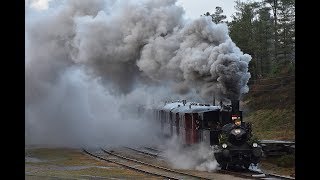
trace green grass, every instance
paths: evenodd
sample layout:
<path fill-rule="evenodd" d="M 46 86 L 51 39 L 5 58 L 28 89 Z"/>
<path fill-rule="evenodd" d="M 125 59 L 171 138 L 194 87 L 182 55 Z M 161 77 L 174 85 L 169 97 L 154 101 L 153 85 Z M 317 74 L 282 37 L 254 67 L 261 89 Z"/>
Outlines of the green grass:
<path fill-rule="evenodd" d="M 250 112 L 246 117 L 246 121 L 252 123 L 253 130 L 253 134 L 258 137 L 256 138 L 262 139 L 266 139 L 287 140 L 294 140 L 295 138 L 295 114 L 293 111 L 285 109 L 273 109 L 275 110 L 267 109 L 262 109 L 254 112 Z"/>
<path fill-rule="evenodd" d="M 259 166 L 265 171 L 268 172 L 284 175 L 289 176 L 295 174 L 295 154 L 288 154 L 290 155 L 285 155 L 278 157 L 270 157 L 262 159 Z"/>
<path fill-rule="evenodd" d="M 259 139 L 288 140 L 295 140 L 295 82 L 294 78 L 280 79 L 273 79 L 266 81 L 257 82 L 249 86 L 250 89 L 248 94 L 246 94 L 243 100 L 243 106 L 245 110 L 244 120 L 252 123 L 252 131 L 255 137 Z M 295 174 L 295 153 L 290 155 L 286 155 L 279 157 L 269 157 L 262 160 L 260 164 L 262 169 L 275 173 L 286 175 L 290 175 Z M 290 73 L 286 75 L 290 76 Z M 281 76 L 286 76 L 285 74 Z"/>
<path fill-rule="evenodd" d="M 283 79 L 270 79 L 266 81 L 256 81 L 256 83 L 249 86 L 250 89 L 248 94 L 246 94 L 243 100 L 246 111 L 245 120 L 253 124 L 253 133 L 260 139 L 290 140 L 295 140 L 295 81 L 294 77 Z M 290 76 L 290 74 L 284 74 L 281 76 Z"/>
<path fill-rule="evenodd" d="M 271 158 L 263 159 L 259 164 L 260 168 L 264 170 L 267 173 L 273 173 L 287 176 L 291 176 L 295 174 L 295 166 L 294 159 L 295 161 L 294 155 L 290 155 L 290 157 L 283 157 Z M 282 162 L 282 159 L 286 159 L 285 162 Z M 284 155 L 287 156 L 289 155 Z"/>
<path fill-rule="evenodd" d="M 276 164 L 280 167 L 290 167 L 295 166 L 295 154 L 291 154 L 287 155 L 284 155 L 276 159 Z"/>

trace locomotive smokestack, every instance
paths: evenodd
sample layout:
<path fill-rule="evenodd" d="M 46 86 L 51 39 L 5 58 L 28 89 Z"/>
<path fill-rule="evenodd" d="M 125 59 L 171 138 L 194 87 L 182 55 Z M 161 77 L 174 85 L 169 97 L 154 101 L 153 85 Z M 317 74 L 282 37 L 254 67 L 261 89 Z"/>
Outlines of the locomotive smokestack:
<path fill-rule="evenodd" d="M 231 100 L 232 112 L 233 114 L 237 114 L 239 111 L 239 100 Z"/>

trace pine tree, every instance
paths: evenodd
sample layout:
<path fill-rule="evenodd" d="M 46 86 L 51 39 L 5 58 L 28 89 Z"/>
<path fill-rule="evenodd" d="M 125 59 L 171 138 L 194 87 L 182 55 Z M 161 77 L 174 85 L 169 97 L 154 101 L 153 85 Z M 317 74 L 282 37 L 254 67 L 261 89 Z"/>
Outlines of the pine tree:
<path fill-rule="evenodd" d="M 226 19 L 226 15 L 222 15 L 223 11 L 224 10 L 220 7 L 218 6 L 214 9 L 216 9 L 214 13 L 215 14 L 211 14 L 208 12 L 203 15 L 206 16 L 211 16 L 213 22 L 217 24 L 220 23 L 227 23 L 227 21 L 223 21 Z"/>

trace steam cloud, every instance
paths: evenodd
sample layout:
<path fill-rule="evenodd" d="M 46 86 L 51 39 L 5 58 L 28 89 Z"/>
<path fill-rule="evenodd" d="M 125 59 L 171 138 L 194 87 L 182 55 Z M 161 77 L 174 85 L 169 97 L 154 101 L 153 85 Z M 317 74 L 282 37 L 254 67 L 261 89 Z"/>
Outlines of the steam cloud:
<path fill-rule="evenodd" d="M 239 99 L 242 94 L 248 92 L 247 83 L 250 77 L 247 66 L 252 57 L 247 54 L 243 54 L 230 38 L 226 24 L 214 24 L 208 17 L 201 17 L 192 21 L 183 18 L 184 12 L 183 8 L 176 5 L 176 0 L 119 1 L 115 0 L 80 0 L 58 1 L 49 1 L 49 9 L 36 12 L 26 6 L 26 50 L 25 73 L 26 86 L 25 90 L 26 108 L 26 143 L 72 144 L 76 145 L 93 144 L 98 145 L 105 144 L 146 143 L 154 140 L 154 129 L 151 122 L 147 123 L 137 116 L 135 109 L 138 105 L 147 104 L 151 106 L 172 93 L 172 97 L 200 96 L 204 99 L 211 98 L 212 94 L 221 99 Z M 149 134 L 151 138 L 147 139 L 145 134 Z"/>
<path fill-rule="evenodd" d="M 209 146 L 205 146 L 207 145 L 201 143 L 194 146 L 192 146 L 188 148 L 183 148 L 181 142 L 180 144 L 177 138 L 178 137 L 173 137 L 166 142 L 164 146 L 165 149 L 164 154 L 165 157 L 172 167 L 179 169 L 193 169 L 201 171 L 205 171 L 212 172 L 217 169 L 218 165 L 218 164 L 214 157 L 213 150 L 211 150 Z"/>

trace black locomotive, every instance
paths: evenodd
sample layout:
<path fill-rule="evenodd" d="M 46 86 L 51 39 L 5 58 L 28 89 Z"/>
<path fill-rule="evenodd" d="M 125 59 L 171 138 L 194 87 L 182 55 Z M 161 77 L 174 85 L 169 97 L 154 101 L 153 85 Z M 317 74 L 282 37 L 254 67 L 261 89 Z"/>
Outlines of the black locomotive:
<path fill-rule="evenodd" d="M 165 105 L 153 110 L 153 116 L 160 124 L 162 134 L 168 137 L 176 135 L 179 139 L 181 143 L 188 145 L 196 144 L 201 142 L 211 146 L 214 151 L 214 155 L 217 161 L 223 170 L 233 166 L 240 166 L 248 169 L 251 163 L 257 164 L 261 158 L 262 152 L 259 142 L 252 137 L 251 129 L 251 124 L 247 123 L 242 120 L 242 111 L 239 110 L 239 101 L 231 101 L 231 105 L 224 105 L 221 103 L 217 107 L 215 104 L 211 105 L 192 102 L 186 102 L 186 100 L 182 100 L 182 101 L 168 102 Z"/>
<path fill-rule="evenodd" d="M 225 125 L 221 128 L 221 132 L 219 136 L 219 144 L 218 148 L 214 152 L 216 159 L 220 165 L 222 169 L 226 169 L 230 166 L 240 166 L 244 167 L 248 169 L 252 162 L 255 166 L 260 160 L 262 154 L 262 150 L 260 145 L 259 145 L 257 140 L 252 137 L 251 129 L 251 124 L 243 122 L 241 117 L 234 112 L 232 116 L 232 121 L 234 122 Z"/>

